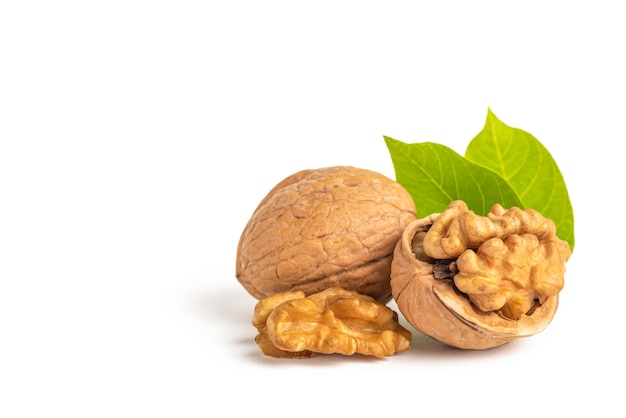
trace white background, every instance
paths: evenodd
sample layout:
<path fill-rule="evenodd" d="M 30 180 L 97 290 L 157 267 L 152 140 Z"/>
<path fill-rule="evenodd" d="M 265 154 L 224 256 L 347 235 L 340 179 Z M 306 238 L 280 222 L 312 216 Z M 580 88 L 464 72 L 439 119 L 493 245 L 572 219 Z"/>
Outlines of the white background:
<path fill-rule="evenodd" d="M 439 411 L 444 416 L 563 416 L 571 412 L 602 417 L 623 416 L 624 357 L 622 353 L 624 280 L 623 245 L 624 119 L 626 115 L 625 15 L 618 1 L 474 1 L 458 2 L 284 1 L 132 1 L 7 1 L 0 3 L 0 416 L 7 417 L 196 417 L 252 413 L 273 416 L 422 416 Z M 324 356 L 294 362 L 264 358 L 252 340 L 256 333 L 250 322 L 255 301 L 234 277 L 236 248 L 240 234 L 257 203 L 278 181 L 298 170 L 333 165 L 355 165 L 395 177 L 383 134 L 407 142 L 434 141 L 464 153 L 466 145 L 482 128 L 489 108 L 506 124 L 531 132 L 551 151 L 567 182 L 575 212 L 576 247 L 570 260 L 559 310 L 552 324 L 540 335 L 485 352 L 449 349 L 415 332 L 411 351 L 387 358 Z"/>

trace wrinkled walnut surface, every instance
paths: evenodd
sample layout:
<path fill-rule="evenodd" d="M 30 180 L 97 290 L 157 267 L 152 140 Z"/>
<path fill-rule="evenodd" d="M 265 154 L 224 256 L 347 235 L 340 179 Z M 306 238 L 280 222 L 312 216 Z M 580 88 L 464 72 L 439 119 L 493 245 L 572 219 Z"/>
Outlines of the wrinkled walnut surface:
<path fill-rule="evenodd" d="M 336 166 L 298 172 L 288 177 L 275 186 L 260 203 L 242 233 L 237 250 L 236 275 L 240 283 L 258 300 L 280 292 L 301 290 L 309 295 L 333 286 L 354 290 L 384 302 L 391 300 L 390 271 L 393 251 L 405 227 L 416 218 L 415 206 L 410 195 L 401 185 L 381 174 L 368 170 L 344 166 Z"/>
<path fill-rule="evenodd" d="M 382 303 L 368 296 L 336 287 L 330 287 L 318 293 L 306 297 L 302 291 L 280 293 L 261 300 L 257 304 L 252 322 L 259 332 L 255 340 L 264 354 L 274 357 L 285 358 L 309 358 L 314 353 L 351 355 L 356 353 L 380 357 L 388 356 L 410 349 L 411 333 L 399 324 L 397 313 Z"/>
<path fill-rule="evenodd" d="M 396 248 L 392 270 L 391 287 L 398 307 L 409 323 L 422 332 L 446 344 L 461 348 L 482 349 L 501 345 L 523 336 L 529 336 L 541 331 L 551 322 L 558 304 L 558 295 L 564 284 L 565 263 L 571 254 L 568 243 L 556 237 L 554 223 L 533 210 L 513 208 L 506 210 L 496 204 L 485 218 L 468 210 L 464 202 L 455 200 L 443 212 L 414 221 L 407 228 Z"/>

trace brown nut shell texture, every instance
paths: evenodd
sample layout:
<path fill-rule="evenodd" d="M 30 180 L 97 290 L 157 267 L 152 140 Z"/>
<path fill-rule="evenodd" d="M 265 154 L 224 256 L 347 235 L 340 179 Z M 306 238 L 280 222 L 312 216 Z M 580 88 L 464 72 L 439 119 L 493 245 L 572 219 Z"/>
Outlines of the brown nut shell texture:
<path fill-rule="evenodd" d="M 336 166 L 298 172 L 288 177 L 275 186 L 257 207 L 241 235 L 237 251 L 236 278 L 254 298 L 260 299 L 282 292 L 301 290 L 309 295 L 333 286 L 337 286 L 371 296 L 384 302 L 391 300 L 390 277 L 391 261 L 395 246 L 406 226 L 417 218 L 414 203 L 409 193 L 398 183 L 377 172 L 346 166 Z"/>
<path fill-rule="evenodd" d="M 494 205 L 487 216 L 479 216 L 470 211 L 464 201 L 454 201 L 442 212 L 412 222 L 405 231 L 396 248 L 392 265 L 391 286 L 398 308 L 410 324 L 423 333 L 447 345 L 468 349 L 484 349 L 502 345 L 521 337 L 531 336 L 545 329 L 554 317 L 558 304 L 558 295 L 564 284 L 565 263 L 571 254 L 568 242 L 558 239 L 554 222 L 542 216 L 535 210 L 514 208 L 506 210 L 500 205 Z"/>
<path fill-rule="evenodd" d="M 309 358 L 315 353 L 352 355 L 356 353 L 379 357 L 390 356 L 398 352 L 406 351 L 410 348 L 411 332 L 399 325 L 397 313 L 382 303 L 375 300 L 371 297 L 337 287 L 330 287 L 318 293 L 306 297 L 302 291 L 282 292 L 261 300 L 256 305 L 252 322 L 259 332 L 255 340 L 262 352 L 269 356 L 280 358 Z"/>

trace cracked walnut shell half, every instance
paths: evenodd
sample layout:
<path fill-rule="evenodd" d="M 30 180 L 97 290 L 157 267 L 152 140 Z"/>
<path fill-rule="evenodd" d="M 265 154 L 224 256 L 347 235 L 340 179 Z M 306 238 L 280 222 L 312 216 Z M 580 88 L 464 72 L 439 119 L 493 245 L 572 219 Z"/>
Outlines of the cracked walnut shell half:
<path fill-rule="evenodd" d="M 277 184 L 258 205 L 241 235 L 237 250 L 236 278 L 254 298 L 260 299 L 282 292 L 303 290 L 308 296 L 332 286 L 338 286 L 348 290 L 354 290 L 383 302 L 391 301 L 390 274 L 393 251 L 405 227 L 417 217 L 413 198 L 400 184 L 377 172 L 348 166 L 335 166 L 297 172 Z"/>
<path fill-rule="evenodd" d="M 391 285 L 394 298 L 400 311 L 411 325 L 424 334 L 450 346 L 466 349 L 484 349 L 500 346 L 521 337 L 531 336 L 545 329 L 554 317 L 558 304 L 558 295 L 564 284 L 565 263 L 571 254 L 568 243 L 556 237 L 554 222 L 541 216 L 538 212 L 531 209 L 522 210 L 516 207 L 506 210 L 496 203 L 487 216 L 479 216 L 470 211 L 463 201 L 454 201 L 442 212 L 412 222 L 405 230 L 396 247 L 392 264 Z"/>

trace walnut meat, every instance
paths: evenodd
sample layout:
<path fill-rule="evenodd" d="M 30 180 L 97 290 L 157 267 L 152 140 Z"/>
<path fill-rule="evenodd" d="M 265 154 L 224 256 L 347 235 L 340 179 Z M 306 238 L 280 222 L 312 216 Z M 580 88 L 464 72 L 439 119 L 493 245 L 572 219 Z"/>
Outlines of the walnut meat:
<path fill-rule="evenodd" d="M 531 209 L 521 210 L 517 207 L 506 210 L 500 205 L 494 205 L 486 217 L 476 215 L 461 201 L 454 201 L 442 212 L 412 222 L 405 231 L 395 250 L 391 278 L 392 293 L 399 309 L 410 324 L 420 331 L 444 343 L 458 348 L 481 349 L 495 347 L 542 331 L 554 317 L 558 304 L 558 295 L 564 284 L 565 263 L 571 254 L 568 243 L 557 238 L 554 222 L 541 216 L 538 212 Z"/>
<path fill-rule="evenodd" d="M 252 323 L 259 332 L 255 340 L 265 355 L 281 358 L 310 358 L 314 353 L 351 355 L 356 353 L 380 357 L 388 356 L 410 349 L 411 333 L 398 323 L 398 314 L 384 304 L 364 295 L 337 287 L 331 287 L 305 298 L 303 291 L 279 293 L 258 301 Z"/>
<path fill-rule="evenodd" d="M 416 218 L 415 206 L 411 196 L 400 184 L 377 172 L 346 166 L 337 166 L 298 172 L 288 177 L 275 186 L 259 204 L 241 235 L 237 250 L 236 277 L 249 293 L 259 300 L 280 292 L 302 290 L 308 295 L 319 292 L 328 287 L 337 286 L 371 296 L 384 303 L 391 299 L 390 277 L 391 261 L 394 249 L 405 227 Z"/>

